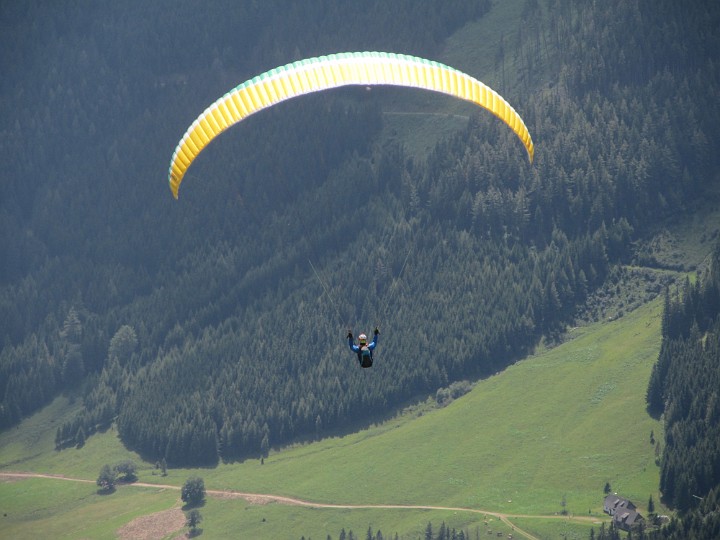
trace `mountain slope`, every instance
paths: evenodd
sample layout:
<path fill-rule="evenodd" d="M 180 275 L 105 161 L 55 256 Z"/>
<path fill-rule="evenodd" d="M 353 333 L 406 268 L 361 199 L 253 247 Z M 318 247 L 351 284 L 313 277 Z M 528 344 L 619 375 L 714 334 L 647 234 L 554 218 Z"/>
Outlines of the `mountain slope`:
<path fill-rule="evenodd" d="M 475 385 L 473 390 L 442 408 L 424 406 L 408 409 L 403 415 L 360 432 L 274 452 L 261 464 L 256 460 L 198 470 L 171 470 L 168 478 L 153 476 L 153 463 L 141 464 L 139 476 L 143 482 L 180 483 L 193 473 L 203 477 L 208 489 L 225 489 L 293 496 L 319 502 L 358 504 L 408 504 L 470 507 L 515 514 L 544 515 L 561 511 L 563 498 L 570 514 L 591 514 L 602 519 L 602 490 L 605 482 L 643 508 L 650 495 L 658 502 L 658 474 L 650 433 L 661 439 L 662 424 L 648 416 L 642 391 L 658 353 L 661 303 L 657 300 L 612 323 L 599 323 L 576 331 L 569 342 L 527 359 Z M 53 452 L 49 426 L 41 446 L 29 440 L 23 446 L 12 432 L 0 435 L 0 453 L 4 470 L 30 470 L 93 479 L 103 463 L 128 457 L 113 432 L 92 437 L 83 449 Z M 308 518 L 308 511 L 276 509 L 272 515 L 302 514 L 306 529 L 295 532 L 316 537 L 338 533 L 341 527 L 357 527 L 357 517 L 345 511 L 323 511 L 320 523 Z M 223 536 L 219 525 L 261 532 L 228 502 L 210 500 L 202 513 L 207 515 L 205 534 Z M 409 520 L 394 512 L 386 515 L 375 511 L 373 527 L 392 532 Z M 291 537 L 280 523 L 266 526 L 258 538 Z M 456 526 L 480 521 L 478 517 L 450 517 Z M 39 429 L 32 419 L 22 423 L 17 434 Z M 1 484 L 0 493 L 8 497 L 19 484 Z M 31 447 L 42 454 L 17 462 Z M 416 514 L 416 525 L 424 525 L 426 517 Z"/>
<path fill-rule="evenodd" d="M 409 400 L 462 379 L 483 377 L 517 360 L 544 338 L 556 339 L 590 293 L 605 283 L 615 263 L 649 264 L 653 258 L 633 254 L 634 235 L 691 205 L 713 181 L 718 157 L 708 150 L 717 138 L 717 70 L 714 66 L 716 6 L 695 1 L 682 10 L 673 2 L 540 3 L 514 1 L 466 13 L 472 2 L 433 3 L 448 19 L 418 17 L 436 35 L 449 35 L 467 19 L 478 19 L 452 38 L 446 52 L 468 69 L 489 70 L 542 142 L 535 165 L 529 167 L 508 134 L 484 115 L 470 115 L 464 128 L 426 151 L 405 151 L 399 131 L 394 145 L 378 143 L 388 96 L 358 89 L 286 105 L 248 120 L 242 134 L 226 137 L 204 155 L 181 203 L 172 203 L 164 184 L 167 155 L 186 123 L 239 72 L 227 67 L 238 44 L 262 39 L 236 32 L 228 20 L 213 37 L 204 27 L 192 56 L 164 63 L 170 42 L 148 31 L 145 40 L 131 39 L 140 28 L 152 28 L 156 5 L 130 10 L 115 34 L 105 33 L 103 23 L 117 15 L 114 10 L 38 18 L 49 3 L 38 2 L 24 9 L 3 5 L 2 18 L 19 24 L 13 35 L 30 61 L 13 67 L 14 84 L 4 82 L 3 148 L 15 157 L 2 196 L 3 284 L 0 294 L 3 349 L 0 353 L 0 426 L 9 427 L 63 391 L 82 401 L 84 409 L 57 428 L 57 447 L 69 447 L 116 422 L 125 443 L 151 460 L 166 458 L 172 466 L 237 460 L 266 454 L 270 448 L 373 422 Z M 349 326 L 367 328 L 381 320 L 383 358 L 370 375 L 354 368 L 342 337 Z M 313 28 L 296 25 L 298 54 L 348 45 L 339 26 L 313 42 Z M 287 42 L 248 55 L 234 67 L 241 72 L 296 52 Z M 252 27 L 252 15 L 292 26 L 294 12 L 246 13 L 241 5 L 231 14 Z M 177 39 L 192 3 L 185 3 L 157 28 Z M 128 38 L 135 46 L 124 70 L 114 69 L 118 47 Z M 383 29 L 403 23 L 377 2 Z M 342 10 L 330 2 L 321 26 L 329 28 Z M 412 47 L 413 32 L 396 42 L 389 31 L 383 44 Z M 99 122 L 109 103 L 117 105 L 111 122 Z M 44 20 L 52 20 L 47 42 L 29 39 L 42 37 Z M 213 39 L 237 39 L 214 51 Z M 324 11 L 315 3 L 309 20 Z M 145 63 L 142 52 L 160 55 Z M 339 18 L 348 28 L 358 21 Z"/>

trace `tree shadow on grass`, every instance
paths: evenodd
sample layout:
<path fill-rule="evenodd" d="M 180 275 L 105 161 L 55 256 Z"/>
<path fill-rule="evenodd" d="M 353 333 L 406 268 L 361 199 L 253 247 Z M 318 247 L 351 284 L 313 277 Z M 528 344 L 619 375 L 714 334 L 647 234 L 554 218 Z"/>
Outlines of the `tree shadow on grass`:
<path fill-rule="evenodd" d="M 182 506 L 181 509 L 184 513 L 190 510 L 195 509 L 203 508 L 206 504 L 206 500 L 204 498 L 202 501 L 195 503 L 187 503 Z"/>
<path fill-rule="evenodd" d="M 119 478 L 116 482 L 117 485 L 121 485 L 122 486 L 126 485 L 130 485 L 136 482 L 137 482 L 138 478 L 135 476 L 129 479 L 127 478 Z"/>
<path fill-rule="evenodd" d="M 201 528 L 197 528 L 189 531 L 186 535 L 187 538 L 195 538 L 203 534 L 203 529 Z"/>

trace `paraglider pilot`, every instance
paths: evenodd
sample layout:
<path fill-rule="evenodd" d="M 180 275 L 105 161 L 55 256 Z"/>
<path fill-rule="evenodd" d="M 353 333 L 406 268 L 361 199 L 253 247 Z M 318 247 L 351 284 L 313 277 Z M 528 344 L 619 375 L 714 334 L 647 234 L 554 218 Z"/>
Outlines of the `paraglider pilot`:
<path fill-rule="evenodd" d="M 376 327 L 373 332 L 374 336 L 371 343 L 367 343 L 367 336 L 361 333 L 358 337 L 358 345 L 355 344 L 352 332 L 348 330 L 347 338 L 350 349 L 357 355 L 359 363 L 362 368 L 368 368 L 372 366 L 373 362 L 373 351 L 377 345 L 379 333 L 379 329 Z"/>

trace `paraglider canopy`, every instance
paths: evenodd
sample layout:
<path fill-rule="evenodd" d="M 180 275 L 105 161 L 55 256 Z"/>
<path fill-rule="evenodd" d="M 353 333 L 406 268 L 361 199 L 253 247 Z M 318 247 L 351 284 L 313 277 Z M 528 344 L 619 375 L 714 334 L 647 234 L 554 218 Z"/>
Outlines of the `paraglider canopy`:
<path fill-rule="evenodd" d="M 528 130 L 521 117 L 500 95 L 478 80 L 458 70 L 430 60 L 400 54 L 377 52 L 356 52 L 335 54 L 298 61 L 271 70 L 242 83 L 209 106 L 190 126 L 178 144 L 173 154 L 167 178 L 173 195 L 177 200 L 179 187 L 188 168 L 200 152 L 220 133 L 252 114 L 282 101 L 308 93 L 349 85 L 392 85 L 421 88 L 454 96 L 474 103 L 488 110 L 509 126 L 523 144 L 532 163 L 534 152 L 534 146 Z"/>

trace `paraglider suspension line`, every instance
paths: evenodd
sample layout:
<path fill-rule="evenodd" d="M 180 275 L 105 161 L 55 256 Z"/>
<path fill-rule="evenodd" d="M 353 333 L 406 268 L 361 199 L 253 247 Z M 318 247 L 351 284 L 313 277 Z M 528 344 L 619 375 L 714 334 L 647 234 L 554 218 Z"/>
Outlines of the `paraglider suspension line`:
<path fill-rule="evenodd" d="M 340 321 L 345 328 L 347 325 L 345 321 L 344 321 L 336 304 L 333 297 L 330 293 L 328 289 L 318 273 L 311 260 L 308 257 L 308 261 L 316 277 L 320 283 L 324 291 L 324 294 L 329 298 L 332 305 Z"/>
<path fill-rule="evenodd" d="M 395 279 L 394 279 L 386 296 L 384 305 L 379 314 L 377 326 L 381 326 L 384 321 L 387 309 L 389 305 L 392 294 L 403 273 L 411 254 L 414 249 L 417 238 L 417 232 L 407 252 L 402 265 Z"/>

